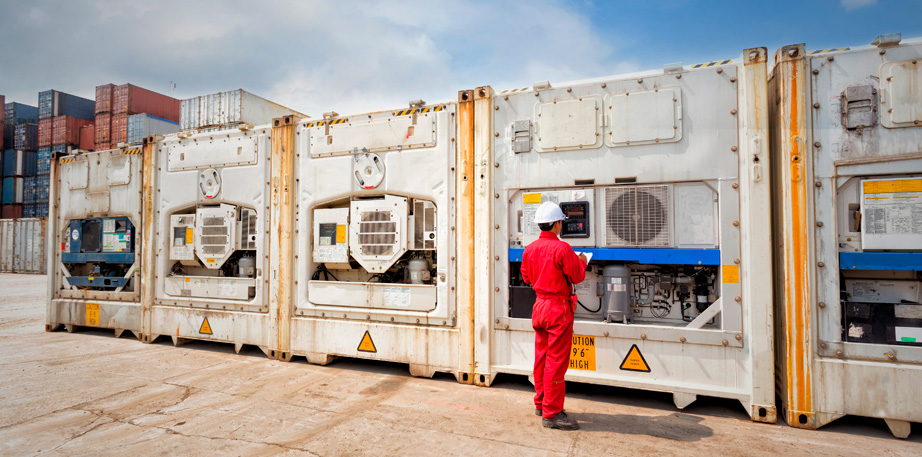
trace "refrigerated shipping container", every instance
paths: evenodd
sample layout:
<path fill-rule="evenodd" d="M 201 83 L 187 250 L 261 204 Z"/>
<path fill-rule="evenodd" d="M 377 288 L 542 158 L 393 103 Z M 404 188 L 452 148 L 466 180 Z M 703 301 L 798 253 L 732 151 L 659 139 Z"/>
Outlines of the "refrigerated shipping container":
<path fill-rule="evenodd" d="M 115 85 L 110 83 L 102 85 L 96 87 L 95 104 L 95 114 L 107 113 L 111 113 L 112 109 L 113 93 Z"/>
<path fill-rule="evenodd" d="M 153 91 L 129 84 L 115 86 L 113 94 L 113 105 L 112 114 L 139 114 L 144 113 L 161 118 L 179 122 L 180 100 Z"/>
<path fill-rule="evenodd" d="M 307 116 L 245 91 L 240 89 L 201 96 L 181 101 L 180 131 L 192 131 L 206 129 L 236 128 L 241 125 L 260 125 L 270 123 L 273 119 L 291 114 L 303 118 Z"/>
<path fill-rule="evenodd" d="M 95 141 L 95 124 L 88 124 L 82 126 L 80 130 L 80 140 L 78 146 L 80 150 L 90 151 L 94 149 Z"/>
<path fill-rule="evenodd" d="M 0 273 L 44 274 L 46 269 L 46 251 L 45 247 L 46 223 L 44 219 L 34 219 L 0 220 Z M 13 212 L 21 214 L 16 218 L 21 217 L 22 207 Z"/>
<path fill-rule="evenodd" d="M 179 128 L 179 123 L 147 114 L 136 114 L 128 117 L 126 141 L 129 144 L 140 144 L 144 138 L 150 135 L 163 135 L 177 132 Z"/>
<path fill-rule="evenodd" d="M 58 116 L 53 118 L 52 144 L 57 145 L 70 145 L 75 146 L 80 143 L 80 130 L 82 126 L 92 124 L 92 121 L 76 118 L 69 116 Z"/>
<path fill-rule="evenodd" d="M 95 112 L 95 101 L 54 90 L 48 90 L 39 93 L 38 119 L 46 119 L 58 116 L 69 116 L 86 120 L 93 120 Z"/>
<path fill-rule="evenodd" d="M 38 128 L 37 124 L 16 124 L 14 132 L 14 141 L 13 146 L 15 149 L 26 150 L 36 150 L 38 146 L 37 144 L 38 134 Z"/>
<path fill-rule="evenodd" d="M 54 118 L 49 118 L 47 119 L 38 120 L 37 146 L 38 148 L 50 146 L 54 143 L 52 142 L 54 126 Z"/>

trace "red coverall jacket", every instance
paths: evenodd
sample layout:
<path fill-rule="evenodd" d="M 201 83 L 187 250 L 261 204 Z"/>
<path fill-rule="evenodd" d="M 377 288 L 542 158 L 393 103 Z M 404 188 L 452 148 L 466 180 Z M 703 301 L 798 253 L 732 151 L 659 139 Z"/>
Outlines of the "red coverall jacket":
<path fill-rule="evenodd" d="M 536 392 L 534 400 L 536 407 L 541 409 L 543 418 L 552 418 L 563 410 L 565 391 L 564 377 L 569 365 L 575 300 L 571 300 L 571 285 L 584 281 L 586 265 L 567 243 L 559 240 L 555 234 L 549 231 L 543 231 L 538 240 L 527 246 L 523 254 L 521 269 L 523 280 L 535 290 L 537 297 L 533 310 L 533 327 L 536 332 L 534 377 Z"/>

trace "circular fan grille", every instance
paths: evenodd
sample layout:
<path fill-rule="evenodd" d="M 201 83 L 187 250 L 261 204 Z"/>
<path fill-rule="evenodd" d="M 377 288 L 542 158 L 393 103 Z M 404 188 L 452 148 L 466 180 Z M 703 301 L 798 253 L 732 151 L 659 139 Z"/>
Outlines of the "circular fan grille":
<path fill-rule="evenodd" d="M 628 190 L 616 198 L 610 205 L 607 221 L 608 228 L 621 239 L 631 244 L 643 244 L 655 239 L 662 232 L 666 225 L 668 216 L 663 204 L 660 199 L 650 193 L 640 190 Z"/>

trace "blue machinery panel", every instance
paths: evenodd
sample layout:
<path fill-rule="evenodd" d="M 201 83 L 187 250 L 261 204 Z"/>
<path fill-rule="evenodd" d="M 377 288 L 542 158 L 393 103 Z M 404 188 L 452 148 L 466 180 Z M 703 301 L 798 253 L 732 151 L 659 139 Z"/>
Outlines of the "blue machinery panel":
<path fill-rule="evenodd" d="M 101 262 L 116 264 L 133 264 L 135 260 L 135 253 L 128 252 L 124 253 L 62 253 L 62 263 L 78 263 Z"/>
<path fill-rule="evenodd" d="M 66 278 L 66 280 L 71 286 L 80 287 L 90 287 L 113 288 L 124 287 L 128 282 L 129 278 L 117 277 L 89 276 L 74 276 Z"/>
<path fill-rule="evenodd" d="M 922 252 L 839 252 L 839 268 L 843 270 L 876 270 L 899 271 L 922 271 Z"/>
<path fill-rule="evenodd" d="M 720 265 L 720 249 L 662 249 L 640 248 L 573 248 L 580 252 L 589 252 L 593 254 L 592 260 L 619 261 L 634 261 L 643 264 L 682 265 Z M 509 262 L 521 262 L 524 249 L 508 249 Z"/>

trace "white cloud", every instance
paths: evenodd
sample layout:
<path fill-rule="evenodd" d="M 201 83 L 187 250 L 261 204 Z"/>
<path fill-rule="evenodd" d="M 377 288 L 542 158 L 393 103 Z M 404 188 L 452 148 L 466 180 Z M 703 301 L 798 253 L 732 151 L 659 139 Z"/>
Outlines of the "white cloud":
<path fill-rule="evenodd" d="M 170 81 L 177 82 L 176 97 L 181 98 L 241 88 L 316 117 L 332 109 L 344 114 L 401 107 L 414 98 L 432 101 L 457 98 L 457 91 L 490 84 L 496 89 L 524 87 L 541 80 L 562 81 L 636 70 L 635 63 L 615 61 L 617 49 L 593 27 L 588 17 L 574 12 L 560 0 L 534 0 L 524 5 L 516 1 L 460 0 L 451 2 L 372 0 L 345 2 L 319 0 L 308 2 L 254 2 L 235 0 L 218 2 L 99 0 L 93 3 L 63 2 L 52 10 L 44 3 L 23 4 L 12 0 L 0 0 L 0 42 L 15 44 L 0 48 L 0 90 L 11 100 L 35 104 L 38 91 L 53 88 L 91 98 L 96 84 L 129 82 L 165 93 Z M 58 33 L 34 33 L 38 30 L 54 30 Z"/>
<path fill-rule="evenodd" d="M 848 11 L 876 4 L 878 0 L 840 0 L 842 6 Z"/>

